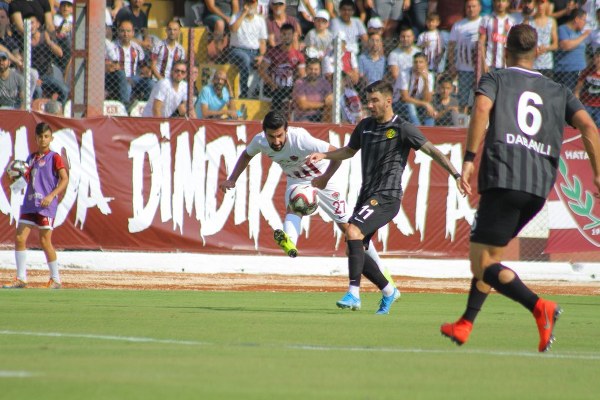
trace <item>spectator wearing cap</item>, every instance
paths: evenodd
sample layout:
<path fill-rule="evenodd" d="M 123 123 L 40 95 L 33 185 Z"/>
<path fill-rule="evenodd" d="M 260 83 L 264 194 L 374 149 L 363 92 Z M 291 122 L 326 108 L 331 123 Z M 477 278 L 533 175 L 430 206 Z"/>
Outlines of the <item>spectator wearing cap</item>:
<path fill-rule="evenodd" d="M 306 61 L 306 77 L 300 79 L 296 81 L 292 94 L 294 105 L 293 121 L 326 122 L 330 120 L 331 112 L 331 108 L 333 101 L 333 95 L 331 83 L 321 75 L 321 61 L 314 58 Z"/>
<path fill-rule="evenodd" d="M 563 84 L 573 90 L 577 82 L 579 72 L 584 69 L 586 65 L 585 54 L 585 46 L 587 38 L 591 32 L 590 30 L 584 30 L 586 19 L 586 15 L 585 11 L 578 9 L 571 14 L 571 19 L 565 24 L 558 27 L 559 50 L 555 54 L 555 60 L 554 77 L 556 81 Z"/>
<path fill-rule="evenodd" d="M 314 28 L 314 19 L 319 9 L 321 1 L 319 0 L 302 0 L 298 6 L 298 19 L 300 23 L 302 30 L 302 34 L 305 35 L 312 29 Z"/>
<path fill-rule="evenodd" d="M 306 35 L 304 41 L 306 54 L 310 58 L 318 58 L 322 60 L 330 48 L 331 48 L 334 36 L 328 28 L 329 26 L 329 13 L 325 10 L 318 10 L 314 21 L 315 28 L 310 30 Z"/>
<path fill-rule="evenodd" d="M 338 33 L 343 31 L 347 42 L 346 44 L 347 50 L 351 52 L 357 57 L 360 52 L 360 45 L 367 45 L 368 38 L 366 28 L 363 22 L 358 18 L 353 16 L 355 12 L 355 3 L 351 0 L 342 0 L 339 5 L 340 16 L 331 21 L 331 30 L 334 35 L 338 34 Z"/>
<path fill-rule="evenodd" d="M 389 69 L 392 82 L 395 82 L 399 77 L 402 72 L 410 72 L 413 65 L 413 57 L 415 54 L 420 52 L 420 49 L 414 45 L 415 38 L 414 33 L 411 27 L 407 25 L 401 25 L 400 27 L 398 47 L 391 51 L 388 56 L 388 69 Z"/>
<path fill-rule="evenodd" d="M 448 68 L 448 73 L 453 79 L 458 80 L 458 99 L 461 112 L 466 111 L 467 107 L 472 105 L 474 98 L 474 92 L 476 81 L 477 57 L 477 52 L 479 33 L 479 29 L 482 19 L 480 15 L 481 7 L 479 0 L 467 0 L 465 3 L 465 11 L 466 17 L 454 24 L 450 33 L 447 52 Z"/>
<path fill-rule="evenodd" d="M 59 12 L 54 15 L 53 20 L 54 25 L 56 29 L 56 35 L 58 39 L 63 39 L 71 37 L 72 28 L 73 22 L 73 0 L 60 0 Z"/>
<path fill-rule="evenodd" d="M 294 34 L 293 47 L 298 49 L 299 39 L 302 34 L 302 30 L 300 24 L 296 18 L 287 14 L 285 0 L 271 0 L 270 6 L 269 15 L 266 21 L 267 25 L 268 38 L 267 43 L 268 47 L 274 47 L 281 43 L 281 27 L 285 24 L 289 24 L 293 26 L 294 30 Z"/>
<path fill-rule="evenodd" d="M 10 60 L 8 54 L 4 51 L 0 51 L 0 108 L 11 108 L 15 109 L 24 108 L 24 103 L 25 83 L 22 75 L 13 69 L 10 68 Z"/>
<path fill-rule="evenodd" d="M 266 86 L 266 93 L 272 100 L 271 109 L 281 111 L 287 115 L 291 112 L 290 103 L 293 85 L 296 80 L 305 76 L 305 59 L 302 53 L 293 47 L 294 27 L 290 24 L 284 24 L 281 28 L 281 43 L 275 47 L 269 48 L 259 67 L 259 73 Z"/>
<path fill-rule="evenodd" d="M 230 29 L 231 33 L 229 57 L 230 63 L 234 64 L 240 71 L 240 97 L 244 98 L 248 98 L 248 82 L 249 76 L 255 65 L 260 65 L 266 52 L 268 35 L 266 22 L 262 15 L 257 15 L 257 0 L 244 0 L 242 11 L 232 17 L 230 25 Z"/>
<path fill-rule="evenodd" d="M 371 14 L 377 15 L 378 17 L 370 17 L 367 28 L 369 28 L 369 24 L 372 20 L 375 26 L 382 29 L 382 31 L 377 33 L 382 34 L 384 41 L 388 39 L 394 38 L 398 27 L 405 13 L 410 9 L 411 1 L 407 0 L 389 1 L 391 0 L 371 0 L 366 2 L 365 7 L 371 9 Z M 378 20 L 373 21 L 376 18 Z"/>

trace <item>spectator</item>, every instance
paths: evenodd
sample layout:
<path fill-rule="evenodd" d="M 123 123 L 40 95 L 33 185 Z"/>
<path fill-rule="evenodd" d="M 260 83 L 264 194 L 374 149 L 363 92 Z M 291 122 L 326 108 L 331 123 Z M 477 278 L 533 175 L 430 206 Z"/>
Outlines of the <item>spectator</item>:
<path fill-rule="evenodd" d="M 114 20 L 116 16 L 120 9 L 124 7 L 124 0 L 106 0 L 106 5 L 110 15 L 112 21 Z"/>
<path fill-rule="evenodd" d="M 148 24 L 148 18 L 146 14 L 142 9 L 145 0 L 130 0 L 130 5 L 127 7 L 122 7 L 116 15 L 114 23 L 119 27 L 121 22 L 124 20 L 129 20 L 133 24 L 134 30 L 134 36 L 131 38 L 149 52 L 152 50 L 152 42 L 147 32 Z"/>
<path fill-rule="evenodd" d="M 572 90 L 574 89 L 580 71 L 584 69 L 586 65 L 585 56 L 585 45 L 586 39 L 592 31 L 588 30 L 583 31 L 586 19 L 586 12 L 580 9 L 576 9 L 571 15 L 571 19 L 565 24 L 558 27 L 559 50 L 555 54 L 555 72 L 554 77 L 556 81 L 563 84 Z"/>
<path fill-rule="evenodd" d="M 590 34 L 587 40 L 587 43 L 590 49 L 592 54 L 596 51 L 596 49 L 600 48 L 600 25 L 597 23 L 600 22 L 600 8 L 597 8 L 595 15 L 596 13 L 597 27 Z"/>
<path fill-rule="evenodd" d="M 344 32 L 339 32 L 338 36 L 342 42 L 341 46 L 342 54 L 341 58 L 342 76 L 346 77 L 347 86 L 354 88 L 359 82 L 360 73 L 359 73 L 357 57 L 351 52 L 347 50 L 346 43 L 346 38 Z M 323 73 L 330 81 L 333 79 L 334 67 L 334 53 L 333 48 L 331 48 L 323 61 Z"/>
<path fill-rule="evenodd" d="M 537 12 L 537 9 L 534 3 L 535 0 L 519 0 L 518 3 L 513 2 L 513 5 L 518 5 L 519 7 L 517 12 L 513 12 L 511 16 L 512 16 L 515 24 L 519 24 L 523 23 L 530 24 L 534 17 Z"/>
<path fill-rule="evenodd" d="M 52 35 L 54 34 L 55 30 L 53 22 L 51 8 L 48 0 L 12 0 L 9 5 L 9 11 L 8 13 L 12 24 L 15 31 L 13 33 L 17 36 L 19 41 L 23 40 L 19 38 L 24 34 L 24 20 L 34 16 L 36 17 L 39 24 L 44 26 L 46 31 Z"/>
<path fill-rule="evenodd" d="M 268 38 L 267 43 L 269 47 L 274 47 L 281 43 L 281 27 L 286 24 L 291 24 L 294 29 L 293 47 L 298 48 L 299 39 L 302 34 L 302 30 L 298 20 L 294 17 L 286 14 L 285 0 L 271 0 L 269 16 L 266 21 L 267 25 Z"/>
<path fill-rule="evenodd" d="M 105 91 L 107 99 L 116 99 L 125 105 L 129 103 L 130 93 L 129 87 L 125 73 L 121 67 L 119 61 L 119 56 L 116 45 L 112 42 L 112 23 L 108 23 L 108 18 L 105 29 Z"/>
<path fill-rule="evenodd" d="M 328 29 L 329 25 L 329 15 L 327 11 L 323 10 L 319 10 L 314 20 L 315 28 L 309 31 L 306 35 L 304 41 L 306 54 L 310 58 L 316 58 L 323 59 L 332 45 L 334 36 Z"/>
<path fill-rule="evenodd" d="M 298 20 L 300 24 L 302 31 L 302 35 L 306 35 L 310 30 L 314 28 L 314 19 L 320 7 L 321 0 L 302 0 L 298 6 Z"/>
<path fill-rule="evenodd" d="M 152 81 L 141 78 L 138 74 L 139 63 L 145 60 L 145 55 L 141 46 L 133 40 L 134 32 L 134 27 L 132 21 L 126 20 L 122 20 L 118 28 L 118 39 L 115 43 L 115 54 L 113 58 L 118 64 L 118 69 L 123 70 L 128 83 L 126 87 L 127 93 L 126 100 L 123 104 L 129 105 L 132 99 L 131 97 L 133 90 L 137 93 L 149 94 L 151 90 Z M 142 101 L 148 98 L 142 95 Z"/>
<path fill-rule="evenodd" d="M 187 99 L 188 85 L 185 79 L 187 75 L 187 65 L 185 61 L 176 61 L 173 66 L 170 78 L 166 78 L 159 81 L 153 88 L 147 103 L 142 114 L 143 117 L 153 117 L 168 118 L 176 115 L 176 112 L 180 116 L 188 116 L 187 103 Z M 193 108 L 190 113 L 190 117 L 196 117 Z"/>
<path fill-rule="evenodd" d="M 62 48 L 55 42 L 51 39 L 50 34 L 46 31 L 40 31 L 40 24 L 36 16 L 30 16 L 31 26 L 31 64 L 39 73 L 42 84 L 41 85 L 42 94 L 47 97 L 57 95 L 60 102 L 63 103 L 68 99 L 69 90 L 65 83 L 62 76 L 57 76 L 53 64 L 54 59 L 60 60 L 63 56 Z"/>
<path fill-rule="evenodd" d="M 394 104 L 395 112 L 402 115 L 414 125 L 434 126 L 434 122 L 435 110 L 432 105 L 435 77 L 427 68 L 427 56 L 423 53 L 417 53 L 414 57 L 413 69 L 408 73 L 402 73 L 394 88 Z"/>
<path fill-rule="evenodd" d="M 254 67 L 260 65 L 266 52 L 267 30 L 265 19 L 261 15 L 256 15 L 257 11 L 257 0 L 244 0 L 242 10 L 237 14 L 232 17 L 230 24 L 231 38 L 230 42 L 231 46 L 229 54 L 230 63 L 234 64 L 240 71 L 240 98 L 248 98 L 248 82 L 249 76 Z"/>
<path fill-rule="evenodd" d="M 436 94 L 434 95 L 432 104 L 435 111 L 435 125 L 440 126 L 452 126 L 457 124 L 455 122 L 458 118 L 458 111 L 459 105 L 457 99 L 452 94 L 454 90 L 453 82 L 451 77 L 447 75 L 441 75 L 438 81 Z"/>
<path fill-rule="evenodd" d="M 413 66 L 413 58 L 415 54 L 420 52 L 420 49 L 414 45 L 415 37 L 412 28 L 407 25 L 403 25 L 400 27 L 399 38 L 399 42 L 398 47 L 391 52 L 388 57 L 388 68 L 390 72 L 391 79 L 394 83 L 399 77 L 402 72 L 410 72 Z"/>
<path fill-rule="evenodd" d="M 505 67 L 504 52 L 504 48 L 509 30 L 515 24 L 513 18 L 507 13 L 509 4 L 508 0 L 494 0 L 494 12 L 490 15 L 482 18 L 479 33 L 479 65 L 481 65 L 484 73 L 497 69 Z"/>
<path fill-rule="evenodd" d="M 594 53 L 590 63 L 580 74 L 574 89 L 574 95 L 581 100 L 589 114 L 591 115 L 596 124 L 600 124 L 600 50 L 597 49 Z"/>
<path fill-rule="evenodd" d="M 331 20 L 341 15 L 341 11 L 340 11 L 342 0 L 324 0 L 325 8 L 329 14 Z M 364 4 L 364 2 L 369 0 L 357 0 L 354 2 L 357 8 L 360 19 L 363 23 L 366 21 L 366 10 Z"/>
<path fill-rule="evenodd" d="M 376 19 L 374 23 L 378 26 L 380 23 L 381 25 L 382 32 L 377 32 L 383 35 L 384 40 L 390 39 L 394 37 L 405 12 L 409 11 L 411 0 L 405 0 L 391 1 L 387 0 L 367 0 L 364 7 L 371 10 L 371 17 L 368 22 L 367 27 L 368 29 L 372 21 Z"/>
<path fill-rule="evenodd" d="M 151 66 L 153 76 L 158 80 L 160 80 L 171 75 L 171 69 L 174 63 L 186 59 L 186 55 L 185 50 L 179 42 L 180 32 L 180 25 L 179 21 L 172 20 L 167 24 L 166 31 L 167 36 L 166 39 L 160 42 L 153 48 L 151 56 Z"/>
<path fill-rule="evenodd" d="M 226 28 L 230 25 L 232 16 L 239 12 L 239 2 L 236 0 L 205 0 L 205 12 L 203 20 L 204 25 L 208 27 L 213 37 L 208 41 L 214 44 L 214 49 L 215 55 L 220 53 L 225 50 L 227 44 L 226 37 Z"/>
<path fill-rule="evenodd" d="M 428 62 L 428 68 L 435 73 L 443 71 L 445 68 L 443 61 L 445 45 L 445 40 L 438 28 L 440 22 L 440 18 L 438 14 L 434 12 L 428 14 L 426 21 L 426 31 L 419 34 L 416 45 L 422 49 L 423 53 L 427 56 Z"/>
<path fill-rule="evenodd" d="M 367 35 L 374 33 L 380 34 L 383 38 L 384 28 L 384 26 L 382 21 L 380 17 L 374 16 L 369 19 L 367 23 Z"/>
<path fill-rule="evenodd" d="M 313 57 L 306 62 L 306 77 L 300 79 L 295 83 L 292 95 L 294 102 L 294 121 L 329 122 L 331 118 L 331 108 L 333 100 L 333 95 L 331 83 L 321 75 L 321 61 Z"/>
<path fill-rule="evenodd" d="M 275 47 L 268 49 L 266 54 L 259 67 L 259 72 L 266 86 L 267 95 L 272 99 L 271 109 L 279 111 L 289 116 L 291 103 L 290 103 L 293 86 L 296 79 L 304 77 L 305 73 L 305 60 L 303 54 L 292 46 L 294 38 L 294 27 L 290 24 L 284 24 L 281 28 L 281 43 Z"/>
<path fill-rule="evenodd" d="M 339 8 L 340 16 L 332 20 L 330 29 L 334 35 L 340 32 L 344 32 L 347 41 L 346 45 L 348 51 L 352 52 L 355 56 L 359 56 L 361 44 L 366 45 L 368 38 L 366 29 L 364 23 L 358 18 L 353 16 L 355 12 L 355 6 L 353 0 L 342 0 L 339 4 Z"/>
<path fill-rule="evenodd" d="M 458 79 L 458 100 L 461 113 L 466 111 L 473 104 L 476 79 L 477 57 L 477 51 L 479 36 L 479 28 L 481 24 L 481 18 L 480 14 L 481 6 L 479 0 L 467 0 L 465 3 L 465 11 L 466 17 L 454 24 L 450 34 L 448 45 L 448 69 L 450 76 L 454 79 Z"/>
<path fill-rule="evenodd" d="M 538 55 L 534 63 L 534 68 L 549 78 L 553 79 L 554 61 L 554 53 L 558 48 L 558 38 L 557 27 L 555 19 L 549 16 L 550 7 L 548 1 L 544 0 L 534 0 L 533 4 L 537 9 L 533 19 L 529 24 L 535 28 L 538 35 Z"/>
<path fill-rule="evenodd" d="M 60 0 L 59 12 L 54 15 L 53 20 L 54 25 L 56 30 L 56 38 L 61 39 L 70 38 L 73 24 L 73 0 Z"/>
<path fill-rule="evenodd" d="M 22 68 L 22 63 L 21 59 L 17 55 L 19 54 L 21 45 L 17 40 L 12 34 L 10 30 L 10 23 L 6 9 L 0 7 L 0 51 L 4 51 L 12 62 L 14 64 L 20 68 Z"/>
<path fill-rule="evenodd" d="M 565 24 L 572 18 L 572 14 L 575 10 L 579 9 L 579 2 L 574 0 L 552 0 L 552 9 L 551 16 L 556 19 L 558 27 Z"/>
<path fill-rule="evenodd" d="M 428 5 L 429 13 L 434 12 L 439 15 L 439 29 L 445 32 L 449 32 L 455 23 L 464 18 L 465 14 L 465 0 L 429 0 Z"/>
<path fill-rule="evenodd" d="M 24 109 L 24 103 L 25 83 L 23 77 L 16 71 L 10 68 L 10 60 L 8 55 L 5 51 L 0 51 L 0 107 L 5 108 Z"/>
<path fill-rule="evenodd" d="M 580 8 L 586 12 L 586 23 L 585 30 L 594 30 L 598 27 L 597 23 L 596 14 L 600 7 L 600 0 L 585 0 L 581 2 Z"/>
<path fill-rule="evenodd" d="M 361 54 L 358 59 L 358 65 L 360 81 L 360 88 L 362 89 L 374 82 L 380 80 L 384 80 L 386 71 L 386 60 L 383 51 L 383 43 L 381 35 L 376 33 L 369 34 L 368 51 Z"/>
<path fill-rule="evenodd" d="M 215 118 L 219 119 L 224 118 L 236 120 L 240 117 L 235 107 L 233 92 L 224 70 L 216 70 L 213 76 L 212 84 L 205 85 L 202 89 L 195 105 L 196 114 L 197 118 Z"/>

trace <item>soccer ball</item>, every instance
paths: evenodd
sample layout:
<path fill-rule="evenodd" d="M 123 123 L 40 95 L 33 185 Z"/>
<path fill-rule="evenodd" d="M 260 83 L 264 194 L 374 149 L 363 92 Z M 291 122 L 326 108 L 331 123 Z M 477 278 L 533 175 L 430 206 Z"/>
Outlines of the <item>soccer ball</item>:
<path fill-rule="evenodd" d="M 29 169 L 29 165 L 25 161 L 19 160 L 14 160 L 7 166 L 6 172 L 11 179 L 15 180 L 21 177 L 25 177 L 28 173 Z"/>
<path fill-rule="evenodd" d="M 290 207 L 296 212 L 306 216 L 313 214 L 317 210 L 319 201 L 318 198 L 318 191 L 316 188 L 309 185 L 297 185 L 290 190 L 289 201 Z"/>

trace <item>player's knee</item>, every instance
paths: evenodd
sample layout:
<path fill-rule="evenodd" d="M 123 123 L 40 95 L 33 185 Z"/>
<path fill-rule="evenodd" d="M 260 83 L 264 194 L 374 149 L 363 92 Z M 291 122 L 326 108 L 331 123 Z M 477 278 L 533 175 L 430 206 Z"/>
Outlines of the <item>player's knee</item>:
<path fill-rule="evenodd" d="M 361 240 L 365 237 L 364 236 L 360 230 L 359 228 L 354 225 L 350 224 L 346 230 L 346 236 L 348 240 Z"/>

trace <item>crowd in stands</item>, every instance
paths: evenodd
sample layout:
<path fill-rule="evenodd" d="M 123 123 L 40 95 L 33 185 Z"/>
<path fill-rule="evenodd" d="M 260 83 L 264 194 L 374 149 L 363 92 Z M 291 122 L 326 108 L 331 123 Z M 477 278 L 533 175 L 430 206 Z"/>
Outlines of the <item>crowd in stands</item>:
<path fill-rule="evenodd" d="M 194 21 L 205 26 L 209 33 L 208 45 L 195 51 L 213 63 L 223 66 L 197 86 L 198 67 L 194 66 L 188 72 L 187 51 L 181 44 L 181 21 L 175 18 L 166 25 L 164 37 L 159 38 L 148 33 L 148 16 L 144 10 L 144 0 L 108 0 L 106 9 L 105 70 L 105 99 L 118 101 L 128 108 L 140 101 L 147 104 L 140 115 L 166 117 L 180 115 L 202 118 L 245 119 L 247 110 L 236 109 L 236 99 L 268 99 L 272 108 L 287 112 L 291 120 L 316 122 L 331 121 L 334 99 L 335 45 L 340 42 L 340 66 L 341 72 L 340 105 L 343 122 L 355 123 L 365 115 L 364 87 L 377 80 L 388 80 L 394 86 L 393 107 L 396 112 L 417 125 L 448 126 L 460 124 L 473 101 L 474 89 L 482 73 L 504 67 L 504 45 L 508 31 L 515 24 L 528 23 L 538 31 L 538 56 L 535 66 L 541 73 L 571 88 L 589 110 L 596 122 L 600 124 L 600 0 L 285 0 L 201 0 L 194 2 L 203 9 L 202 17 Z M 23 108 L 26 82 L 30 81 L 32 97 L 50 99 L 52 108 L 61 108 L 69 97 L 73 11 L 73 0 L 0 0 L 0 108 Z M 25 19 L 32 20 L 32 67 L 29 81 L 23 78 L 23 32 Z M 194 85 L 194 107 L 187 109 L 188 81 Z M 228 66 L 235 66 L 236 85 L 227 72 Z"/>

